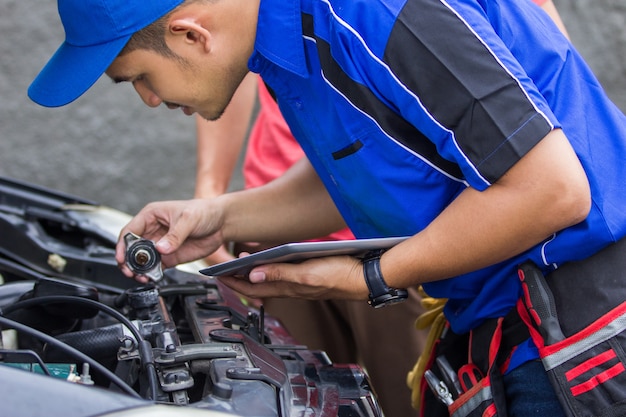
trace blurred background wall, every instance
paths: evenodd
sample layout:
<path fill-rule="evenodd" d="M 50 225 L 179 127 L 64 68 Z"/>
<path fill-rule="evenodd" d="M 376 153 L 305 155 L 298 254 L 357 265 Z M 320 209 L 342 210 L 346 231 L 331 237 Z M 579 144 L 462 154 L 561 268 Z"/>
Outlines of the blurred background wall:
<path fill-rule="evenodd" d="M 0 175 L 31 182 L 83 197 L 133 214 L 151 200 L 184 199 L 192 196 L 195 178 L 195 132 L 193 118 L 164 108 L 150 109 L 142 103 L 130 85 L 113 85 L 105 76 L 83 97 L 63 108 L 49 109 L 36 106 L 26 96 L 27 87 L 64 38 L 54 0 L 3 0 L 0 4 L 0 110 Z M 574 44 L 588 61 L 608 93 L 622 110 L 626 110 L 626 0 L 554 0 L 561 13 Z M 235 189 L 241 186 L 240 177 L 236 177 L 230 188 Z"/>

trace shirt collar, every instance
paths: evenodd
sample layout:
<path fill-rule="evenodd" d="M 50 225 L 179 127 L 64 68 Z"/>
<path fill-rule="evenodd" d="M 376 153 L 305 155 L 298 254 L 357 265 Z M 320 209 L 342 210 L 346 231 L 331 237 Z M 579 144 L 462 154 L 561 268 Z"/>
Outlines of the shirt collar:
<path fill-rule="evenodd" d="M 303 45 L 300 0 L 260 0 L 255 49 L 256 51 L 279 66 L 301 76 L 308 76 Z"/>

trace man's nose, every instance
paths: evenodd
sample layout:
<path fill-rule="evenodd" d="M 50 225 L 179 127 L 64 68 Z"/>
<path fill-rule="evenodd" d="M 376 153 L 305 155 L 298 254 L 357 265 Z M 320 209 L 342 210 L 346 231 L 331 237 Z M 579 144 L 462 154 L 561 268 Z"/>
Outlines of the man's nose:
<path fill-rule="evenodd" d="M 133 86 L 140 97 L 145 104 L 150 107 L 158 107 L 163 101 L 150 89 L 146 85 L 140 81 L 133 82 Z"/>

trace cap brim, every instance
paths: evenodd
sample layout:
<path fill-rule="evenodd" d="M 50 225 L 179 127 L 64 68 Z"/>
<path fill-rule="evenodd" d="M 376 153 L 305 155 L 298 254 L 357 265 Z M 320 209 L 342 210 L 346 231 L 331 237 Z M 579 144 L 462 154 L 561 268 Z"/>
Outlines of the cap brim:
<path fill-rule="evenodd" d="M 85 47 L 72 46 L 64 42 L 31 84 L 28 90 L 28 95 L 34 102 L 47 107 L 57 107 L 65 105 L 75 100 L 88 90 L 103 74 L 127 43 L 131 36 L 129 35 L 104 44 Z"/>

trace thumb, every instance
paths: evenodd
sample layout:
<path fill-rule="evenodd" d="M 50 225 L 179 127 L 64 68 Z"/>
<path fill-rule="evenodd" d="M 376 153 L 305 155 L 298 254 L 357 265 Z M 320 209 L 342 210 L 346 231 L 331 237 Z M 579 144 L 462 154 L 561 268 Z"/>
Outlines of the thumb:
<path fill-rule="evenodd" d="M 266 278 L 267 278 L 264 270 L 254 270 L 252 271 L 251 271 L 248 278 L 251 283 L 260 283 L 265 282 Z"/>
<path fill-rule="evenodd" d="M 285 282 L 295 282 L 294 277 L 298 276 L 298 264 L 284 263 L 272 263 L 268 264 L 262 265 L 253 269 L 248 275 L 248 279 L 251 283 L 272 282 L 276 282 L 280 281 Z"/>
<path fill-rule="evenodd" d="M 155 244 L 160 253 L 165 255 L 173 253 L 181 246 L 191 233 L 192 227 L 188 221 L 178 221 L 170 225 L 169 231 Z"/>
<path fill-rule="evenodd" d="M 155 245 L 159 253 L 164 254 L 168 254 L 172 253 L 175 249 L 175 246 L 173 245 L 172 244 L 168 238 L 168 235 L 166 235 L 158 241 Z"/>

